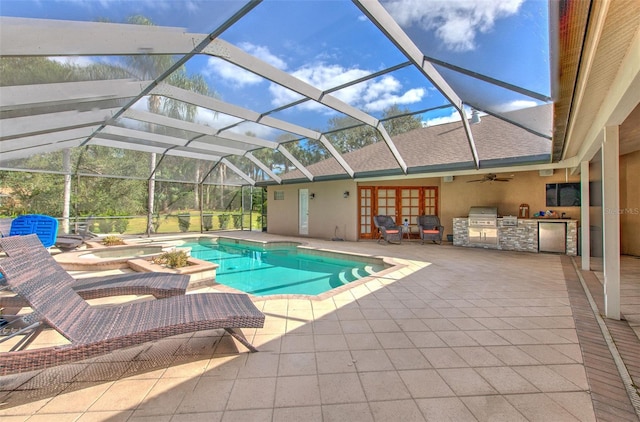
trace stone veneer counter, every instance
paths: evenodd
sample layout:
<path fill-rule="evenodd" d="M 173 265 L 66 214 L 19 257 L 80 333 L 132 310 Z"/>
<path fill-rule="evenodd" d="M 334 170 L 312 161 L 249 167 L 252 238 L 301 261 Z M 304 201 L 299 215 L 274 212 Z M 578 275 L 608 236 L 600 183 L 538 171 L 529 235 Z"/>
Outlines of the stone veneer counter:
<path fill-rule="evenodd" d="M 566 254 L 572 256 L 577 256 L 577 234 L 578 220 L 568 219 L 536 218 L 538 219 L 517 219 L 517 226 L 504 226 L 502 217 L 497 219 L 498 239 L 498 244 L 477 244 L 469 242 L 468 225 L 468 218 L 453 218 L 453 246 L 473 247 L 504 250 L 531 252 L 538 253 L 538 222 L 554 222 L 566 224 Z"/>

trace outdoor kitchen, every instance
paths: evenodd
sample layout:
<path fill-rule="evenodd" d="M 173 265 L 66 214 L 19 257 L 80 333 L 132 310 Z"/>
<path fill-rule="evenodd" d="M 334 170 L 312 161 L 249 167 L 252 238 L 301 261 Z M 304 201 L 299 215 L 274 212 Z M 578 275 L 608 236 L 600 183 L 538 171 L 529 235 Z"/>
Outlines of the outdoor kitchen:
<path fill-rule="evenodd" d="M 577 246 L 578 221 L 574 219 L 562 218 L 553 218 L 556 216 L 547 216 L 532 218 L 509 215 L 505 216 L 499 215 L 497 207 L 471 207 L 468 216 L 453 218 L 453 245 L 458 246 L 529 252 L 542 252 L 559 253 L 574 256 L 578 254 Z"/>

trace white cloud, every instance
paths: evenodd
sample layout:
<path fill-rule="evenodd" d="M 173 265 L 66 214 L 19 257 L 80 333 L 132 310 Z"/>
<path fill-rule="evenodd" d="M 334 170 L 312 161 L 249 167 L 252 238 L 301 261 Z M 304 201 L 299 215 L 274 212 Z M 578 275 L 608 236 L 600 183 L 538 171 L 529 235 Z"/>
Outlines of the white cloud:
<path fill-rule="evenodd" d="M 216 57 L 210 57 L 207 63 L 207 67 L 204 72 L 208 76 L 216 76 L 220 78 L 230 85 L 238 87 L 243 87 L 249 85 L 255 85 L 264 81 L 264 78 Z M 281 70 L 286 69 L 286 62 L 271 53 L 267 47 L 259 46 L 249 43 L 242 43 L 238 46 L 248 53 Z"/>
<path fill-rule="evenodd" d="M 423 29 L 435 31 L 436 36 L 442 40 L 447 48 L 456 51 L 468 51 L 475 49 L 475 39 L 477 34 L 489 32 L 493 29 L 496 20 L 517 13 L 524 0 L 491 0 L 477 1 L 461 0 L 435 1 L 413 0 L 392 0 L 385 4 L 386 8 L 400 26 L 405 27 L 415 25 L 422 27 Z"/>
<path fill-rule="evenodd" d="M 344 102 L 367 111 L 381 111 L 392 105 L 410 104 L 421 101 L 427 92 L 425 88 L 414 88 L 402 93 L 402 83 L 392 76 L 388 75 L 382 78 L 363 82 L 356 85 L 347 87 L 332 93 L 332 95 Z M 321 63 L 314 66 L 307 66 L 292 72 L 293 76 L 322 90 L 337 86 L 364 77 L 372 72 L 361 69 L 348 69 L 338 65 L 328 65 Z M 281 86 L 272 83 L 269 89 L 273 96 L 272 104 L 277 107 L 294 101 L 301 98 L 300 95 Z M 313 101 L 309 101 L 300 106 L 307 110 L 321 110 L 321 106 Z"/>

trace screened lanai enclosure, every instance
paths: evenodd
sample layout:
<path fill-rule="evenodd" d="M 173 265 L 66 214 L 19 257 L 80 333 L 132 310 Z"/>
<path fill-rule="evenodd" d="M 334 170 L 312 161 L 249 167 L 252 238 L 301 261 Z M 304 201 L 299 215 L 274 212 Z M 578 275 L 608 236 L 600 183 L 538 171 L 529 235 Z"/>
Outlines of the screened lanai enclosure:
<path fill-rule="evenodd" d="M 65 230 L 73 229 L 73 222 L 95 216 L 95 231 L 137 233 L 231 229 L 263 230 L 267 221 L 265 187 L 286 183 L 423 174 L 445 174 L 561 160 L 562 138 L 552 140 L 554 79 L 550 76 L 556 64 L 549 47 L 555 42 L 560 2 L 494 2 L 493 17 L 508 17 L 513 7 L 526 9 L 512 33 L 491 34 L 502 42 L 479 43 L 483 31 L 463 37 L 434 30 L 434 22 L 417 17 L 421 7 L 447 8 L 447 2 L 417 2 L 414 16 L 402 1 L 294 1 L 48 2 L 3 0 L 0 21 L 0 213 L 8 216 L 33 211 L 61 218 Z M 398 135 L 447 122 L 452 124 L 462 143 L 454 156 L 432 154 L 429 160 L 395 145 Z M 485 116 L 498 119 L 509 128 L 502 135 L 477 132 L 472 125 Z M 492 154 L 495 137 L 514 139 L 526 132 L 527 143 Z M 376 160 L 364 159 L 360 152 L 375 147 Z"/>

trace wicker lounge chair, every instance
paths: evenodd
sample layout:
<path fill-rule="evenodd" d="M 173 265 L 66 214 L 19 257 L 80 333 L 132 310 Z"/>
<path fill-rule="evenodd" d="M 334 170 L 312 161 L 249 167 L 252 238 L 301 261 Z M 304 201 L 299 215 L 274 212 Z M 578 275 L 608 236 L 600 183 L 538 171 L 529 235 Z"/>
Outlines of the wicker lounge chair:
<path fill-rule="evenodd" d="M 402 227 L 397 225 L 392 217 L 385 215 L 378 215 L 374 217 L 374 224 L 378 229 L 379 233 L 378 242 L 382 240 L 388 243 L 393 243 L 393 241 L 397 241 L 397 243 L 401 243 L 402 237 Z"/>
<path fill-rule="evenodd" d="M 122 295 L 151 295 L 158 299 L 186 294 L 190 279 L 188 275 L 151 272 L 149 273 L 133 273 L 78 279 L 68 278 L 72 288 L 85 300 Z M 36 262 L 41 271 L 46 274 L 49 268 L 58 266 L 58 264 L 36 236 L 23 236 L 5 240 L 3 244 L 3 251 L 9 256 L 17 256 L 27 249 L 31 260 Z M 0 296 L 0 307 L 9 308 L 17 308 L 29 306 L 23 297 L 16 295 Z M 6 286 L 4 280 L 0 280 L 0 291 Z"/>
<path fill-rule="evenodd" d="M 84 359 L 127 347 L 175 335 L 210 329 L 224 329 L 252 352 L 257 351 L 237 328 L 263 328 L 265 318 L 246 294 L 216 293 L 204 293 L 170 297 L 166 299 L 132 303 L 106 308 L 95 308 L 88 305 L 70 286 L 70 275 L 59 266 L 48 270 L 46 276 L 31 259 L 28 252 L 0 260 L 0 268 L 12 290 L 26 299 L 33 310 L 48 325 L 65 337 L 71 344 L 57 346 L 0 353 L 0 375 L 33 370 Z M 0 245 L 11 239 L 0 239 Z M 41 324 L 34 331 L 41 329 Z"/>
<path fill-rule="evenodd" d="M 432 241 L 441 245 L 444 228 L 440 223 L 439 217 L 435 215 L 423 215 L 418 217 L 418 223 L 421 241 L 423 245 L 425 241 Z"/>
<path fill-rule="evenodd" d="M 87 219 L 85 223 L 80 225 L 79 226 L 78 234 L 64 234 L 58 235 L 57 240 L 56 238 L 55 246 L 62 251 L 69 251 L 73 250 L 77 248 L 83 244 L 85 240 L 95 237 L 95 235 L 89 230 L 92 225 L 94 217 L 92 216 Z"/>

